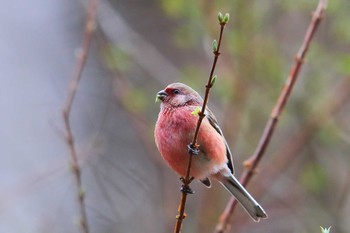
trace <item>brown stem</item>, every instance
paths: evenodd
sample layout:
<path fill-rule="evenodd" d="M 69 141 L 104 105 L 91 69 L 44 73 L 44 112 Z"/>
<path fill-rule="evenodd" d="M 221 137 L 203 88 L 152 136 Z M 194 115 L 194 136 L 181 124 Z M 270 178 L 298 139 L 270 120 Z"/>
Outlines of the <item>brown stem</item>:
<path fill-rule="evenodd" d="M 76 64 L 74 73 L 72 78 L 70 82 L 69 88 L 66 100 L 63 107 L 62 112 L 64 123 L 65 128 L 66 140 L 69 150 L 71 158 L 71 168 L 75 178 L 76 188 L 76 193 L 79 206 L 80 216 L 80 220 L 79 222 L 83 233 L 88 233 L 89 229 L 87 219 L 86 209 L 85 202 L 85 194 L 82 187 L 81 169 L 78 162 L 78 157 L 74 142 L 74 137 L 72 131 L 71 125 L 69 120 L 72 107 L 82 74 L 85 65 L 89 50 L 91 40 L 93 32 L 95 28 L 95 24 L 97 7 L 97 0 L 90 0 L 89 7 L 83 37 L 79 51 Z"/>
<path fill-rule="evenodd" d="M 302 44 L 296 56 L 294 65 L 291 69 L 290 73 L 282 90 L 275 106 L 271 113 L 270 118 L 267 123 L 264 130 L 263 134 L 255 151 L 253 155 L 245 162 L 245 169 L 242 175 L 240 180 L 243 186 L 247 186 L 253 175 L 255 170 L 263 156 L 273 134 L 275 127 L 289 97 L 292 90 L 297 79 L 305 57 L 307 51 L 309 47 L 313 37 L 322 19 L 323 13 L 326 7 L 326 0 L 320 0 L 316 9 L 312 17 L 311 21 L 307 30 Z M 229 222 L 231 222 L 232 215 L 237 204 L 237 199 L 231 198 L 226 207 L 220 218 L 215 230 L 216 233 L 223 233 L 228 230 Z"/>
<path fill-rule="evenodd" d="M 272 154 L 272 158 L 274 158 L 274 163 L 268 166 L 267 170 L 270 172 L 269 177 L 273 177 L 267 181 L 271 183 L 279 176 L 278 174 L 284 171 L 291 163 L 301 152 L 304 147 L 324 125 L 324 122 L 332 117 L 341 110 L 345 103 L 349 100 L 350 96 L 350 77 L 346 77 L 341 81 L 337 84 L 333 91 L 329 95 L 329 101 L 325 102 L 324 106 L 318 109 L 311 113 L 307 120 L 301 125 L 302 126 L 290 135 L 292 135 L 285 144 L 281 145 L 279 150 Z M 350 178 L 350 172 L 349 175 Z"/>
<path fill-rule="evenodd" d="M 220 54 L 220 49 L 223 32 L 226 23 L 220 22 L 220 33 L 218 42 L 217 49 L 213 51 L 214 55 L 214 59 L 206 87 L 205 95 L 203 103 L 201 110 L 198 115 L 199 116 L 194 136 L 191 145 L 192 145 L 192 149 L 197 150 L 199 149 L 199 145 L 197 144 L 197 140 L 200 128 L 202 121 L 205 116 L 205 111 L 209 96 L 209 93 L 212 86 L 213 75 L 215 70 L 218 58 Z M 185 178 L 181 179 L 183 183 L 183 189 L 184 189 L 181 193 L 181 197 L 177 215 L 176 218 L 177 219 L 174 230 L 174 233 L 179 233 L 181 230 L 183 220 L 186 216 L 185 212 L 185 208 L 187 197 L 188 192 L 184 190 L 190 190 L 189 185 L 193 179 L 190 175 L 190 171 L 192 162 L 193 153 L 189 151 L 189 158 L 188 165 Z"/>

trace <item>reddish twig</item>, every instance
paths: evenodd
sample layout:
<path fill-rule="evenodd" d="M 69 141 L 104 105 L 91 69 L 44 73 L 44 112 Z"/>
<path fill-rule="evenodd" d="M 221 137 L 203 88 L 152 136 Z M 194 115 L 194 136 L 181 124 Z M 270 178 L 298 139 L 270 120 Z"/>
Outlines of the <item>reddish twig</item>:
<path fill-rule="evenodd" d="M 246 168 L 243 173 L 240 180 L 243 186 L 247 186 L 253 175 L 255 170 L 264 154 L 267 147 L 273 134 L 275 127 L 288 99 L 296 81 L 300 72 L 306 53 L 309 47 L 313 37 L 322 19 L 323 13 L 326 7 L 326 0 L 320 0 L 316 9 L 313 15 L 310 23 L 305 35 L 304 40 L 295 58 L 295 62 L 292 68 L 275 106 L 265 127 L 263 134 L 255 151 L 253 155 L 249 159 L 244 162 Z M 226 207 L 223 213 L 220 218 L 215 230 L 216 233 L 224 233 L 228 228 L 232 215 L 237 204 L 237 199 L 231 198 Z"/>
<path fill-rule="evenodd" d="M 174 230 L 174 233 L 180 233 L 183 220 L 186 216 L 185 211 L 185 207 L 188 193 L 191 193 L 191 190 L 189 186 L 193 179 L 190 175 L 191 166 L 192 162 L 192 158 L 195 153 L 199 151 L 199 145 L 197 144 L 197 140 L 199 131 L 202 121 L 205 116 L 205 111 L 209 96 L 210 89 L 211 89 L 215 81 L 214 73 L 219 55 L 220 55 L 220 49 L 223 32 L 224 28 L 227 23 L 229 19 L 229 15 L 226 13 L 224 17 L 220 12 L 218 16 L 220 27 L 220 33 L 218 43 L 214 39 L 213 46 L 214 60 L 211 69 L 210 73 L 206 87 L 205 95 L 202 107 L 198 115 L 199 116 L 194 136 L 192 141 L 189 147 L 189 158 L 188 165 L 186 173 L 186 176 L 181 178 L 181 180 L 183 183 L 180 202 L 178 210 L 178 214 L 175 218 L 177 219 Z"/>
<path fill-rule="evenodd" d="M 295 160 L 297 155 L 299 155 L 306 144 L 310 142 L 317 132 L 323 127 L 325 122 L 333 117 L 338 112 L 339 112 L 349 99 L 350 97 L 350 77 L 346 77 L 336 85 L 336 87 L 331 91 L 329 95 L 329 99 L 325 102 L 323 106 L 315 110 L 311 114 L 307 119 L 301 126 L 301 127 L 291 134 L 292 135 L 285 144 L 282 145 L 272 156 L 272 158 L 275 158 L 273 165 L 268 165 L 269 177 L 273 177 L 266 183 L 271 183 L 279 176 L 278 174 L 284 171 L 290 165 L 292 160 Z M 281 156 L 278 155 L 283 155 L 283 159 Z"/>
<path fill-rule="evenodd" d="M 77 187 L 77 197 L 79 205 L 80 213 L 80 220 L 79 222 L 83 233 L 88 233 L 89 229 L 87 219 L 86 209 L 85 202 L 85 194 L 82 187 L 81 170 L 80 166 L 79 166 L 77 153 L 74 142 L 74 138 L 69 118 L 70 118 L 70 114 L 75 97 L 86 61 L 88 54 L 91 40 L 93 32 L 95 28 L 96 13 L 97 9 L 97 4 L 98 0 L 90 0 L 89 7 L 83 37 L 80 48 L 74 73 L 70 83 L 68 92 L 67 97 L 62 110 L 63 117 L 65 129 L 66 139 L 69 148 L 71 159 L 71 168 L 75 178 L 75 182 Z"/>

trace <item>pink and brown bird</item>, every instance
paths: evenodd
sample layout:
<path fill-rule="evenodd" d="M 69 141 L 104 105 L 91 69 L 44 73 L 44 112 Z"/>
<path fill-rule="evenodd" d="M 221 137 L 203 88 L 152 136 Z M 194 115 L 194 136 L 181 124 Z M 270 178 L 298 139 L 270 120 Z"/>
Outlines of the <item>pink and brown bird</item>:
<path fill-rule="evenodd" d="M 157 93 L 157 99 L 161 101 L 160 110 L 155 128 L 155 141 L 160 153 L 169 166 L 180 176 L 185 177 L 189 160 L 188 145 L 192 142 L 198 120 L 198 114 L 194 114 L 195 110 L 203 106 L 203 100 L 197 92 L 187 85 L 180 83 L 173 83 Z M 256 221 L 267 217 L 265 211 L 240 183 L 234 176 L 234 169 L 231 152 L 221 130 L 213 113 L 207 108 L 205 112 L 205 116 L 199 130 L 197 142 L 199 145 L 199 154 L 193 156 L 191 165 L 190 176 L 202 182 L 205 186 L 210 187 L 211 183 L 210 178 L 215 178 L 234 196 L 252 218 Z"/>

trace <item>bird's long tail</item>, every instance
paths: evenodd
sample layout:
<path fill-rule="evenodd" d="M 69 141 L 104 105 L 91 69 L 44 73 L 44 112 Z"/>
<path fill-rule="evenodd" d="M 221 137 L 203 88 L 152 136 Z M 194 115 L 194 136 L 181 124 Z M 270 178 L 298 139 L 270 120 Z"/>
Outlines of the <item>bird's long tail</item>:
<path fill-rule="evenodd" d="M 220 173 L 219 172 L 216 176 L 216 177 L 223 186 L 234 196 L 247 212 L 254 220 L 255 221 L 259 221 L 261 217 L 262 218 L 267 218 L 267 214 L 264 210 L 259 204 L 248 192 L 231 173 L 226 176 Z"/>

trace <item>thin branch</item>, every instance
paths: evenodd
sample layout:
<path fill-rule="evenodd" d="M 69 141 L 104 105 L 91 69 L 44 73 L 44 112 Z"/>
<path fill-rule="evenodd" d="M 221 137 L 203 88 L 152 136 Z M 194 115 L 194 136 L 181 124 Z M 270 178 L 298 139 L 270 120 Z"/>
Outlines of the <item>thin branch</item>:
<path fill-rule="evenodd" d="M 291 134 L 292 135 L 285 144 L 282 145 L 271 157 L 276 159 L 274 159 L 274 165 L 268 165 L 267 169 L 269 172 L 269 177 L 273 177 L 267 181 L 268 184 L 273 182 L 278 176 L 279 178 L 279 173 L 283 172 L 291 163 L 302 151 L 307 143 L 310 142 L 317 132 L 323 127 L 324 127 L 324 123 L 336 115 L 342 108 L 350 98 L 350 77 L 346 77 L 336 85 L 336 87 L 330 92 L 328 102 L 324 102 L 323 106 L 315 110 L 311 114 L 300 127 Z"/>
<path fill-rule="evenodd" d="M 186 176 L 181 178 L 182 183 L 183 182 L 180 202 L 178 210 L 178 214 L 175 219 L 177 219 L 174 230 L 174 233 L 179 233 L 181 230 L 183 220 L 186 216 L 185 211 L 185 207 L 188 193 L 193 193 L 189 186 L 193 179 L 190 175 L 191 166 L 192 162 L 192 157 L 199 152 L 199 146 L 197 142 L 199 131 L 202 121 L 205 116 L 205 111 L 209 96 L 210 89 L 211 89 L 215 81 L 214 73 L 219 55 L 220 55 L 220 49 L 223 32 L 225 26 L 229 19 L 229 15 L 225 13 L 225 18 L 220 12 L 218 17 L 220 26 L 220 33 L 218 43 L 214 40 L 213 44 L 213 48 L 214 58 L 210 73 L 206 87 L 205 95 L 202 107 L 198 115 L 199 116 L 194 136 L 192 141 L 189 147 L 189 158 L 188 165 L 186 173 Z"/>
<path fill-rule="evenodd" d="M 270 177 L 264 181 L 264 186 L 269 187 L 281 175 L 278 175 L 290 167 L 291 163 L 298 158 L 305 147 L 325 125 L 326 122 L 335 117 L 342 110 L 344 105 L 349 101 L 350 95 L 350 77 L 346 77 L 337 83 L 335 88 L 329 93 L 328 98 L 323 101 L 321 106 L 314 110 L 306 120 L 301 125 L 298 129 L 291 133 L 292 136 L 283 145 L 279 146 L 279 149 L 270 156 L 273 158 L 273 165 L 270 163 L 264 170 L 269 171 L 266 177 Z M 344 200 L 350 189 L 350 180 L 348 179 L 347 183 L 340 192 L 340 197 L 336 204 L 332 204 L 331 212 L 333 212 L 334 219 L 341 221 L 341 207 L 343 206 Z M 350 178 L 350 174 L 348 171 L 348 178 Z"/>
<path fill-rule="evenodd" d="M 75 178 L 76 188 L 76 193 L 79 206 L 80 215 L 80 219 L 79 221 L 81 229 L 83 233 L 88 233 L 89 229 L 87 219 L 86 209 L 85 202 L 85 194 L 82 187 L 81 169 L 78 162 L 78 157 L 74 142 L 74 138 L 70 122 L 70 115 L 73 103 L 82 74 L 85 65 L 89 50 L 91 40 L 93 32 L 95 28 L 95 24 L 97 7 L 98 0 L 90 0 L 89 7 L 83 37 L 79 51 L 76 64 L 74 73 L 70 83 L 68 92 L 67 97 L 62 110 L 63 117 L 65 128 L 66 140 L 69 150 L 71 158 L 71 168 Z"/>
<path fill-rule="evenodd" d="M 132 124 L 133 128 L 137 131 L 137 135 L 143 143 L 147 150 L 150 155 L 153 154 L 156 150 L 154 143 L 150 141 L 149 135 L 146 133 L 149 129 L 149 125 L 145 117 L 139 111 L 135 111 L 135 108 L 130 107 L 129 97 L 134 88 L 135 88 L 119 68 L 120 67 L 105 67 L 107 71 L 109 71 L 110 75 L 113 79 L 113 92 L 120 106 L 128 115 L 133 123 Z M 110 46 L 111 42 L 106 36 L 99 26 L 98 28 L 99 30 L 96 34 L 97 43 L 99 47 L 99 51 L 102 51 L 101 55 L 105 60 L 112 59 L 114 55 L 112 54 Z M 157 160 L 155 161 L 159 163 L 164 163 L 158 156 L 154 156 L 150 158 Z M 100 4 L 99 7 L 100 10 Z"/>
<path fill-rule="evenodd" d="M 243 186 L 247 186 L 247 185 L 253 176 L 258 165 L 264 154 L 272 136 L 278 121 L 292 90 L 300 72 L 306 53 L 309 47 L 313 37 L 322 19 L 323 14 L 326 8 L 326 0 L 320 0 L 316 9 L 313 15 L 310 23 L 305 35 L 304 40 L 296 56 L 294 65 L 291 69 L 290 73 L 283 88 L 275 106 L 271 113 L 270 118 L 266 125 L 262 136 L 256 149 L 254 153 L 245 163 L 245 169 L 242 175 L 240 180 Z M 226 208 L 220 218 L 215 230 L 216 233 L 223 233 L 228 230 L 229 222 L 231 222 L 232 215 L 237 204 L 237 199 L 231 198 L 226 207 Z"/>

